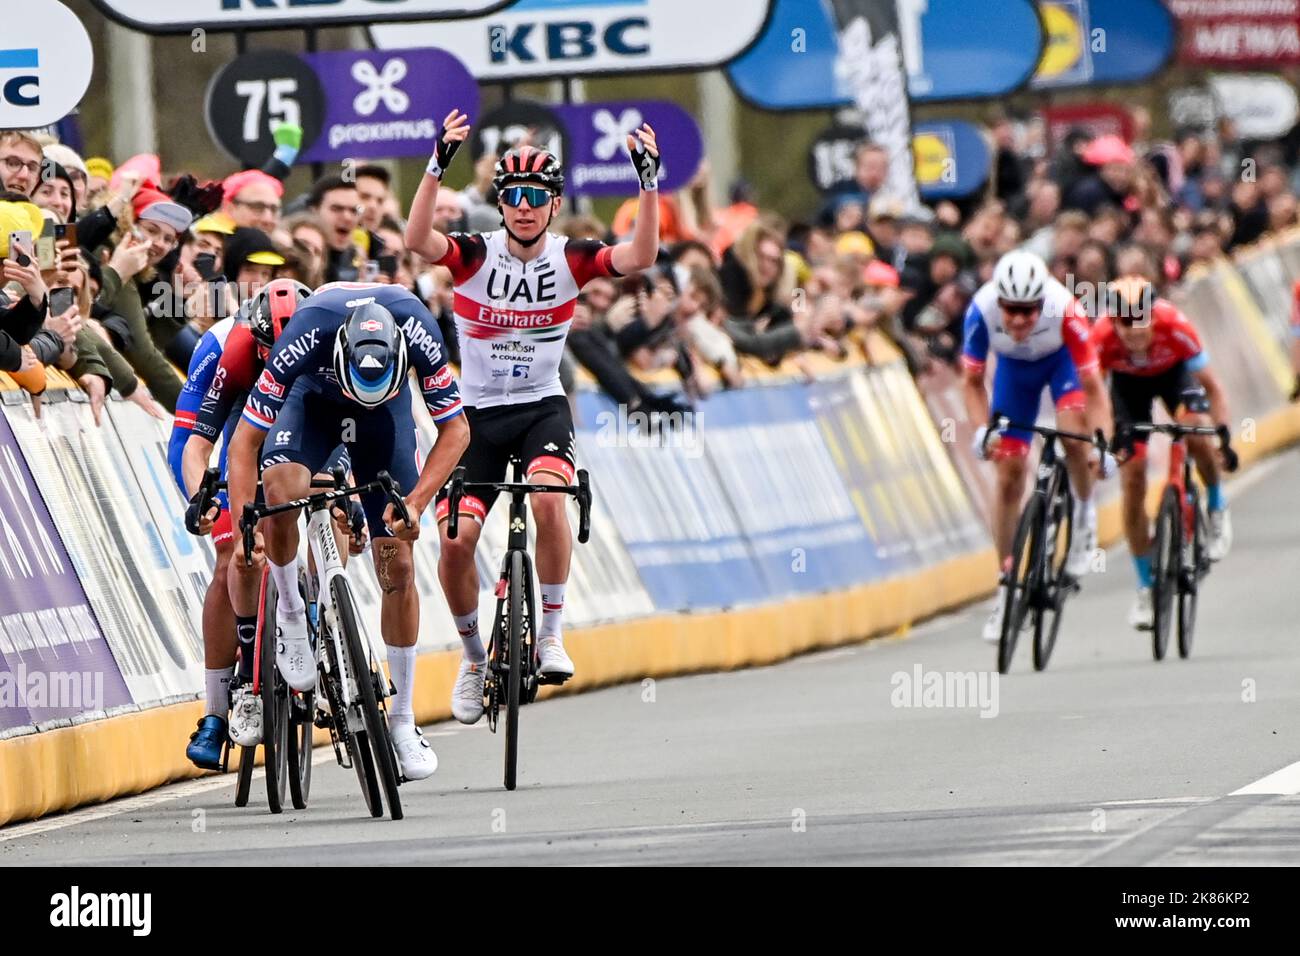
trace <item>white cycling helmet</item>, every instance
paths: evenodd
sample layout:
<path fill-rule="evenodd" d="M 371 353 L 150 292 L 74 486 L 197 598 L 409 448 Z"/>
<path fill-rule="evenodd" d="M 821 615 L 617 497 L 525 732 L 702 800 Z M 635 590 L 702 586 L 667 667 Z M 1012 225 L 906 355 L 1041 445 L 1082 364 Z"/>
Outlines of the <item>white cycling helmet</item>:
<path fill-rule="evenodd" d="M 1014 250 L 1001 257 L 995 268 L 993 280 L 1000 300 L 1016 304 L 1039 303 L 1043 300 L 1048 270 L 1043 260 L 1036 254 L 1022 250 Z"/>

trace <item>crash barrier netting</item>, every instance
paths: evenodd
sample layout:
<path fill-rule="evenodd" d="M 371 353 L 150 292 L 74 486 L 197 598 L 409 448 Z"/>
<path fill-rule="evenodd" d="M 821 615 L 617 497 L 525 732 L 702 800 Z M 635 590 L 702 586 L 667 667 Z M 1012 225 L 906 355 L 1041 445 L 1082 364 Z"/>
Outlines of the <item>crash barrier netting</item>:
<path fill-rule="evenodd" d="M 692 413 L 651 423 L 585 386 L 575 400 L 579 462 L 591 472 L 594 495 L 591 541 L 576 548 L 566 603 L 566 640 L 580 670 L 570 689 L 703 669 L 743 666 L 886 631 L 992 591 L 995 565 L 987 530 L 991 472 L 973 462 L 956 377 L 938 369 L 915 383 L 895 349 L 873 335 L 859 357 L 838 364 L 816 358 L 812 383 L 786 365 L 742 389 L 714 393 Z M 210 543 L 184 531 L 184 503 L 166 464 L 170 423 L 153 419 L 135 404 L 111 397 L 97 427 L 85 394 L 65 375 L 51 370 L 39 405 L 0 374 L 0 801 L 0 824 L 140 790 L 195 773 L 182 754 L 203 686 L 201 608 L 215 559 Z M 1290 377 L 1283 348 L 1290 278 L 1300 273 L 1300 241 L 1288 237 L 1189 277 L 1174 297 L 1197 323 L 1243 427 L 1237 440 L 1247 461 L 1300 435 L 1300 420 L 1285 399 Z M 430 508 L 416 552 L 416 584 L 422 602 L 416 714 L 423 721 L 446 718 L 459 643 L 436 577 L 437 533 Z M 506 536 L 504 507 L 488 518 L 479 552 L 482 620 L 492 620 L 496 575 Z M 353 561 L 348 572 L 371 640 L 378 646 L 379 593 L 368 557 Z M 435 429 L 416 401 L 422 454 L 432 446 Z"/>

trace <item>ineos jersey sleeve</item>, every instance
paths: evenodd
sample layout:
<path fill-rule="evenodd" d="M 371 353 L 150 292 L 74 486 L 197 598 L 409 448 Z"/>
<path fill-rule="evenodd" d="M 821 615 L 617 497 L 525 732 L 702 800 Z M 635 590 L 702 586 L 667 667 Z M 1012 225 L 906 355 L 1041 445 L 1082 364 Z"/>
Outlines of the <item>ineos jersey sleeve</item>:
<path fill-rule="evenodd" d="M 242 418 L 263 432 L 271 428 L 293 384 L 299 376 L 318 370 L 327 360 L 339 322 L 325 309 L 300 307 L 290 322 L 282 331 L 247 399 Z"/>
<path fill-rule="evenodd" d="M 236 401 L 251 390 L 260 364 L 256 354 L 256 342 L 246 327 L 240 326 L 231 333 L 214 375 L 200 405 L 193 427 L 194 433 L 215 442 L 226 426 Z"/>
<path fill-rule="evenodd" d="M 178 486 L 185 493 L 182 465 L 184 447 L 195 424 L 202 400 L 214 377 L 222 354 L 222 341 L 211 329 L 203 335 L 191 358 L 185 383 L 177 400 L 173 428 L 168 445 L 168 462 Z"/>

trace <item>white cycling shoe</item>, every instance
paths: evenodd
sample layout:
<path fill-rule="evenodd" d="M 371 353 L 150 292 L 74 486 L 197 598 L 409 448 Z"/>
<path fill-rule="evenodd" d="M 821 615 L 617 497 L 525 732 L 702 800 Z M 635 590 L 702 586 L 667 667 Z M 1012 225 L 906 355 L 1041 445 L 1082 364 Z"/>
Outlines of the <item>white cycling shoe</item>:
<path fill-rule="evenodd" d="M 557 638 L 542 638 L 538 643 L 539 675 L 555 679 L 566 680 L 574 675 L 575 668 L 561 641 Z"/>
<path fill-rule="evenodd" d="M 1210 560 L 1216 562 L 1222 560 L 1228 553 L 1231 547 L 1233 539 L 1232 525 L 1228 508 L 1209 512 L 1209 540 L 1206 546 L 1206 553 Z"/>
<path fill-rule="evenodd" d="M 262 701 L 260 695 L 253 693 L 251 682 L 240 685 L 232 691 L 229 725 L 229 734 L 231 741 L 238 745 L 248 747 L 254 746 L 261 742 L 263 734 L 263 716 Z"/>
<path fill-rule="evenodd" d="M 472 662 L 462 655 L 451 697 L 451 709 L 453 717 L 461 723 L 474 724 L 479 720 L 484 711 L 483 701 L 485 673 L 487 665 L 486 661 Z"/>
<path fill-rule="evenodd" d="M 407 722 L 396 726 L 390 726 L 390 733 L 402 775 L 406 780 L 413 781 L 425 779 L 436 771 L 438 764 L 436 755 L 417 727 Z"/>
<path fill-rule="evenodd" d="M 982 637 L 985 642 L 997 644 L 1000 639 L 1008 589 L 1006 585 L 999 585 L 995 605 L 984 625 L 982 633 Z"/>
<path fill-rule="evenodd" d="M 1129 624 L 1137 630 L 1152 630 L 1154 625 L 1154 612 L 1151 589 L 1146 587 L 1138 587 L 1134 602 L 1129 613 Z"/>
<path fill-rule="evenodd" d="M 305 609 L 292 614 L 277 615 L 276 644 L 276 663 L 281 674 L 290 687 L 300 692 L 314 689 L 317 681 L 316 659 L 307 632 L 306 614 Z"/>
<path fill-rule="evenodd" d="M 1096 548 L 1097 534 L 1097 516 L 1095 508 L 1090 506 L 1085 512 L 1074 514 L 1074 524 L 1070 549 L 1066 559 L 1065 572 L 1075 578 L 1081 578 L 1089 572 L 1093 554 Z"/>

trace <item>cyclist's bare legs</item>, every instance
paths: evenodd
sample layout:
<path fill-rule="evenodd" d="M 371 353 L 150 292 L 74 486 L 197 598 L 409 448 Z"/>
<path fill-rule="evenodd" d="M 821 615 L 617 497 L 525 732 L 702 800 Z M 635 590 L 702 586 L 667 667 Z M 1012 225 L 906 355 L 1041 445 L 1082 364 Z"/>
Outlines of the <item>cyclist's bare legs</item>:
<path fill-rule="evenodd" d="M 1010 557 L 1016 525 L 1018 521 L 1024 493 L 1027 464 L 1027 455 L 1019 453 L 1010 453 L 996 459 L 997 484 L 994 506 L 995 539 L 1000 567 L 1004 566 Z"/>
<path fill-rule="evenodd" d="M 268 517 L 260 521 L 260 528 L 264 537 L 266 555 L 273 567 L 294 566 L 299 546 L 299 515 L 296 511 Z M 305 497 L 310 493 L 310 472 L 305 466 L 291 462 L 273 465 L 265 469 L 262 479 L 264 497 L 267 505 L 274 507 L 295 499 Z M 277 585 L 282 593 L 286 590 L 284 582 L 277 581 Z M 295 574 L 295 584 L 293 591 L 297 591 Z"/>
<path fill-rule="evenodd" d="M 1072 490 L 1076 499 L 1087 500 L 1092 496 L 1094 480 L 1089 457 L 1091 446 L 1087 443 L 1072 439 L 1062 438 L 1062 442 Z M 1086 434 L 1088 430 L 1087 420 L 1084 411 L 1080 409 L 1057 409 L 1057 426 L 1060 430 L 1073 432 L 1077 434 Z"/>
<path fill-rule="evenodd" d="M 1147 459 L 1145 453 L 1134 455 L 1120 467 L 1120 474 L 1124 527 L 1131 554 L 1135 556 L 1146 555 L 1150 548 L 1150 524 L 1146 509 L 1147 479 Z"/>
<path fill-rule="evenodd" d="M 1217 457 L 1213 437 L 1206 435 L 1189 435 L 1185 439 L 1189 453 L 1196 464 L 1198 473 L 1206 486 L 1212 486 L 1221 482 L 1221 471 Z M 1184 409 L 1177 417 L 1178 423 L 1191 426 L 1213 427 L 1213 419 L 1207 414 L 1188 412 Z"/>
<path fill-rule="evenodd" d="M 530 506 L 537 528 L 536 559 L 538 582 L 563 584 L 568 579 L 573 546 L 566 507 L 567 496 L 553 493 L 530 495 Z M 569 483 L 556 475 L 538 472 L 529 479 L 531 483 L 549 486 L 563 486 Z"/>
<path fill-rule="evenodd" d="M 481 531 L 479 523 L 465 511 L 461 512 L 458 525 L 458 537 L 454 540 L 447 538 L 446 519 L 440 520 L 440 554 L 437 574 L 452 615 L 459 617 L 473 613 L 478 609 L 479 583 L 475 560 L 475 551 Z"/>
<path fill-rule="evenodd" d="M 414 579 L 412 542 L 399 540 L 391 537 L 381 537 L 374 540 L 372 548 L 375 571 L 382 594 L 381 605 L 381 634 L 386 645 L 391 648 L 415 647 L 419 631 L 419 601 Z M 475 586 L 475 601 L 478 595 Z"/>
<path fill-rule="evenodd" d="M 233 552 L 233 541 L 227 540 L 216 546 L 216 559 L 213 578 L 205 596 L 202 618 L 202 626 L 205 654 L 205 668 L 210 669 L 228 668 L 234 665 L 236 644 L 234 630 L 234 615 L 228 590 L 228 570 Z"/>

